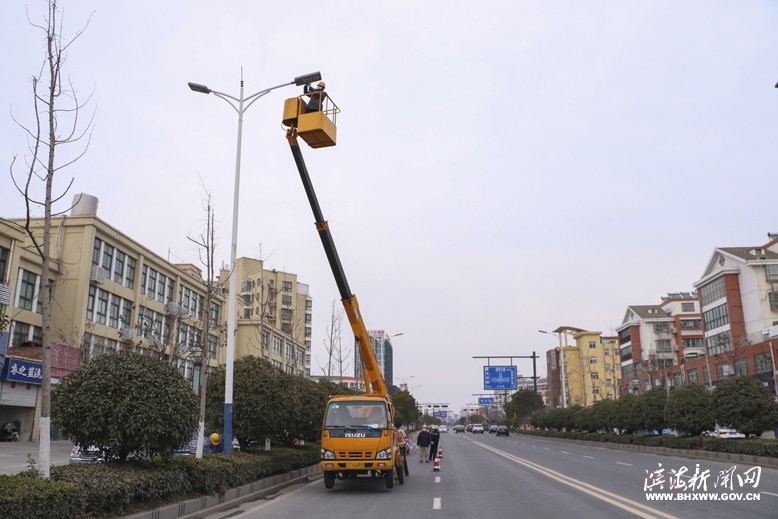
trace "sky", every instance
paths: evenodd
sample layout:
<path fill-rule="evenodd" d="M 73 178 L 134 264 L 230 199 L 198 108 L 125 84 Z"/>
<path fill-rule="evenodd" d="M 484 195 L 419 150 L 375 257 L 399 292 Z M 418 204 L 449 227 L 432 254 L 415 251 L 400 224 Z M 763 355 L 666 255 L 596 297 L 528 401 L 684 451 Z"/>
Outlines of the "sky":
<path fill-rule="evenodd" d="M 613 334 L 629 305 L 656 304 L 669 292 L 692 291 L 715 247 L 761 245 L 777 227 L 774 185 L 778 176 L 778 2 L 749 0 L 524 1 L 256 2 L 62 0 L 64 38 L 83 32 L 68 49 L 64 72 L 86 105 L 80 116 L 84 125 L 93 117 L 86 155 L 59 173 L 55 191 L 74 183 L 59 207 L 63 211 L 74 194 L 84 192 L 99 198 L 98 216 L 172 262 L 198 263 L 197 252 L 187 236 L 203 231 L 202 190 L 211 192 L 217 217 L 218 263 L 229 263 L 238 116 L 223 100 L 189 91 L 188 81 L 236 96 L 243 76 L 246 96 L 320 70 L 332 100 L 340 107 L 336 147 L 302 150 L 351 287 L 358 298 L 367 329 L 383 329 L 393 337 L 395 384 L 407 382 L 418 402 L 463 406 L 483 392 L 483 356 L 538 356 L 538 375 L 545 376 L 545 351 L 557 345 L 556 337 L 537 332 L 565 325 Z M 267 267 L 295 273 L 314 298 L 312 374 L 327 362 L 323 342 L 333 303 L 340 300 L 280 121 L 284 98 L 302 94 L 301 87 L 287 86 L 262 97 L 244 113 L 237 255 L 265 259 Z M 8 174 L 12 158 L 29 156 L 25 133 L 14 121 L 32 124 L 31 76 L 40 70 L 45 50 L 43 35 L 27 21 L 41 23 L 45 1 L 0 2 L 0 217 L 21 217 L 25 208 Z M 75 145 L 60 149 L 61 164 L 84 150 Z M 531 359 L 515 359 L 520 375 L 532 376 Z"/>

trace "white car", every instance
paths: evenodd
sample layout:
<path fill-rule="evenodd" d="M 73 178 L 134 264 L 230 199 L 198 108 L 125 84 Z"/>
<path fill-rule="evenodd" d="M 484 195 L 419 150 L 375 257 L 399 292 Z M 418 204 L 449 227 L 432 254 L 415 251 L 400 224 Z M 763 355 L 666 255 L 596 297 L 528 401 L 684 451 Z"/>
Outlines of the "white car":
<path fill-rule="evenodd" d="M 439 428 L 439 432 L 442 433 L 447 433 L 448 431 L 448 427 L 445 425 L 440 425 Z"/>
<path fill-rule="evenodd" d="M 706 436 L 716 437 L 724 439 L 735 438 L 745 438 L 745 434 L 740 433 L 733 429 L 723 428 L 719 428 L 714 431 L 708 431 L 702 434 Z"/>
<path fill-rule="evenodd" d="M 478 433 L 482 434 L 484 433 L 484 429 L 482 424 L 474 424 L 472 430 L 472 432 L 473 434 Z"/>

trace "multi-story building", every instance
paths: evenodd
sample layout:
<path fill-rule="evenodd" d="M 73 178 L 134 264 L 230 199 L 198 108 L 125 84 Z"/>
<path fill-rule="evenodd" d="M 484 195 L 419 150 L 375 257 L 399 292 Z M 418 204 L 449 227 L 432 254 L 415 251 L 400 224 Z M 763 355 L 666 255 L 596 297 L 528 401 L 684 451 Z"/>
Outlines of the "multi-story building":
<path fill-rule="evenodd" d="M 617 388 L 621 377 L 617 341 L 616 337 L 603 336 L 600 331 L 588 331 L 572 327 L 565 326 L 556 329 L 553 333 L 559 337 L 559 347 L 547 352 L 547 376 L 549 392 L 548 396 L 549 404 L 553 407 L 568 407 L 576 405 L 587 407 L 600 400 L 617 398 L 618 394 Z"/>
<path fill-rule="evenodd" d="M 393 387 L 393 348 L 391 342 L 391 337 L 383 330 L 369 330 L 368 333 L 370 337 L 376 359 L 385 382 L 388 388 Z M 360 384 L 360 389 L 365 391 L 363 373 L 364 367 L 358 345 L 355 341 L 354 366 L 354 377 L 362 381 Z"/>
<path fill-rule="evenodd" d="M 209 290 L 200 268 L 190 264 L 172 264 L 97 216 L 97 198 L 78 194 L 71 213 L 53 219 L 50 274 L 52 363 L 52 383 L 96 356 L 121 349 L 131 349 L 172 362 L 198 389 L 203 349 L 207 354 L 209 370 L 224 362 L 227 324 L 227 287 L 216 280 L 211 286 L 210 312 L 206 310 Z M 0 335 L 0 364 L 18 369 L 0 372 L 0 423 L 17 419 L 22 422 L 22 435 L 36 440 L 40 401 L 37 389 L 41 382 L 40 346 L 43 341 L 40 293 L 41 261 L 22 226 L 24 219 L 0 220 L 0 317 L 8 316 L 7 332 Z M 312 303 L 307 285 L 298 282 L 294 274 L 262 269 L 262 261 L 242 258 L 237 263 L 236 274 L 242 282 L 237 331 L 236 358 L 245 355 L 264 356 L 280 369 L 303 376 L 309 374 L 312 318 Z M 30 221 L 34 234 L 42 236 L 43 218 Z M 21 369 L 38 377 L 20 377 L 17 372 Z M 230 273 L 222 271 L 222 282 Z M 204 335 L 206 321 L 210 332 Z"/>
<path fill-rule="evenodd" d="M 548 378 L 542 377 L 537 380 L 537 389 L 538 395 L 542 400 L 544 406 L 549 406 L 549 382 Z M 518 381 L 517 386 L 517 390 L 525 390 L 534 391 L 535 387 L 532 380 L 524 378 Z"/>
<path fill-rule="evenodd" d="M 778 235 L 769 234 L 769 242 L 761 246 L 718 248 L 714 250 L 701 278 L 694 283 L 700 299 L 681 298 L 673 301 L 674 307 L 668 307 L 666 301 L 657 307 L 642 307 L 642 316 L 628 317 L 618 330 L 622 349 L 623 392 L 643 392 L 653 387 L 670 387 L 688 383 L 701 383 L 711 388 L 730 376 L 751 375 L 775 392 L 775 349 L 778 343 Z M 652 363 L 651 341 L 662 339 L 654 327 L 655 337 L 645 332 L 658 323 L 661 331 L 670 330 L 676 350 L 669 356 L 675 362 Z"/>
<path fill-rule="evenodd" d="M 312 302 L 308 285 L 298 282 L 297 275 L 265 268 L 262 260 L 247 258 L 239 258 L 236 263 L 235 274 L 238 280 L 240 295 L 237 325 L 236 358 L 251 355 L 267 359 L 276 367 L 290 374 L 310 376 L 312 321 Z M 220 282 L 226 286 L 231 271 L 223 269 L 220 273 Z"/>
<path fill-rule="evenodd" d="M 673 368 L 688 360 L 704 354 L 700 308 L 700 303 L 696 293 L 680 292 L 667 294 L 659 305 L 632 305 L 628 307 L 621 324 L 617 329 L 621 361 L 622 384 L 619 389 L 620 394 L 628 393 L 639 394 L 652 388 L 674 383 L 671 376 Z"/>

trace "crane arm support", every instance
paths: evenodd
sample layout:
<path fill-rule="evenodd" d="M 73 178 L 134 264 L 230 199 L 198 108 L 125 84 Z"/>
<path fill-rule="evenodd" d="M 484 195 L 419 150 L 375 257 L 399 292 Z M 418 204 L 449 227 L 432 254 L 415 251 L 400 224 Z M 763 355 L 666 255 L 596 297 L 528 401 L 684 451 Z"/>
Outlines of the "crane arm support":
<path fill-rule="evenodd" d="M 287 133 L 287 138 L 315 219 L 315 224 L 338 288 L 342 300 L 350 299 L 352 295 L 330 231 L 319 204 L 298 142 L 296 138 L 296 128 L 292 127 Z"/>
<path fill-rule="evenodd" d="M 298 143 L 296 138 L 297 130 L 293 125 L 287 132 L 287 138 L 316 221 L 315 224 L 324 248 L 340 294 L 342 303 L 356 340 L 364 366 L 364 374 L 366 381 L 366 390 L 368 394 L 389 395 L 388 389 L 383 379 L 373 348 L 371 340 L 361 315 L 356 297 L 351 292 L 327 222 L 324 218 L 319 204 Z"/>

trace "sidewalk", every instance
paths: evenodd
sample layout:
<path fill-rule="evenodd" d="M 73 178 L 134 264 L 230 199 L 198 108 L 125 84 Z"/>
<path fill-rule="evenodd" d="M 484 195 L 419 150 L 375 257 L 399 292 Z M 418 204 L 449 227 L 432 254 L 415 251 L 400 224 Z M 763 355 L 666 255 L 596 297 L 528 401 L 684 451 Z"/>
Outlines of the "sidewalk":
<path fill-rule="evenodd" d="M 28 469 L 29 468 L 27 454 L 29 453 L 34 460 L 38 461 L 39 457 L 39 442 L 20 441 L 18 442 L 0 442 L 0 474 L 13 475 Z M 51 441 L 50 461 L 52 466 L 67 464 L 73 445 L 70 441 Z"/>

